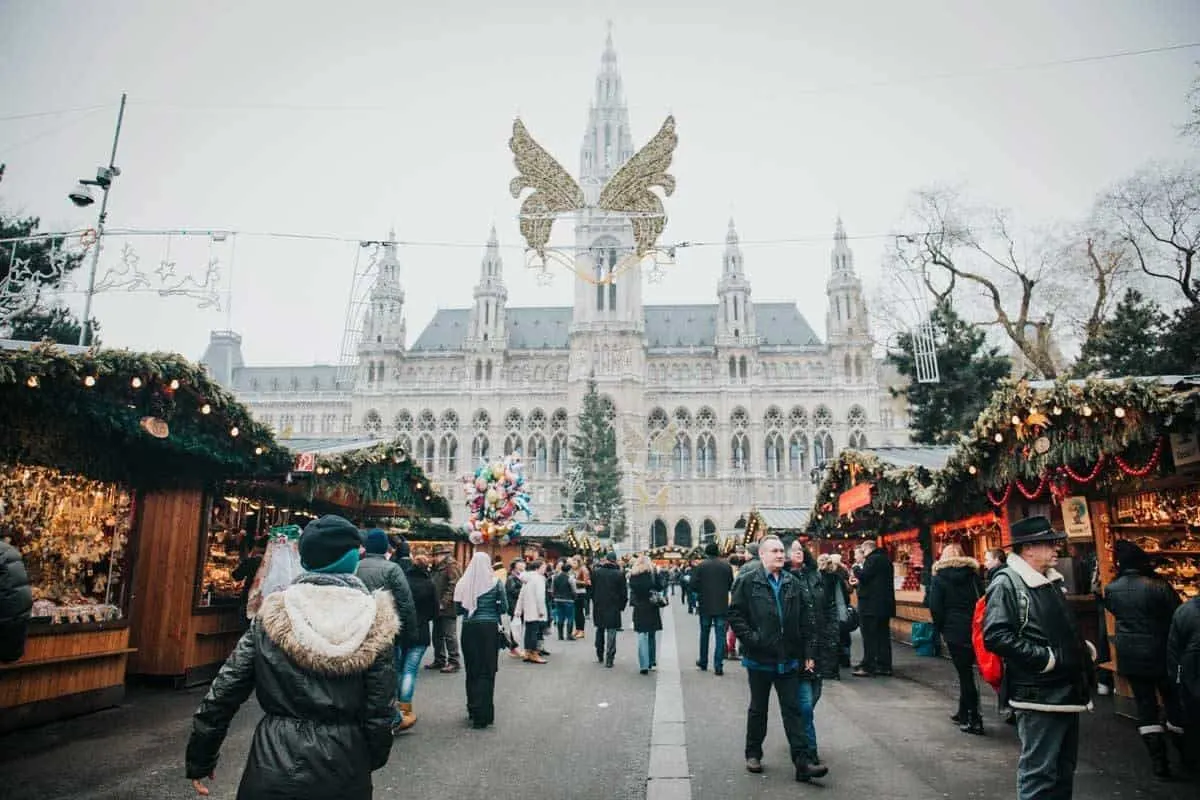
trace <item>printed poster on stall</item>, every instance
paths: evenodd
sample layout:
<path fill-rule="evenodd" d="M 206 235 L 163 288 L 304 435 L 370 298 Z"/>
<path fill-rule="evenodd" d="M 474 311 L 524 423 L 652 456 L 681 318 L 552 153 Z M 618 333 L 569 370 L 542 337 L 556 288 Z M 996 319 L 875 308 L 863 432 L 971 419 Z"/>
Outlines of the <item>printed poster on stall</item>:
<path fill-rule="evenodd" d="M 1062 504 L 1062 512 L 1064 523 L 1064 529 L 1067 535 L 1068 541 L 1092 541 L 1093 534 L 1087 500 L 1081 496 L 1073 496 L 1065 499 Z"/>

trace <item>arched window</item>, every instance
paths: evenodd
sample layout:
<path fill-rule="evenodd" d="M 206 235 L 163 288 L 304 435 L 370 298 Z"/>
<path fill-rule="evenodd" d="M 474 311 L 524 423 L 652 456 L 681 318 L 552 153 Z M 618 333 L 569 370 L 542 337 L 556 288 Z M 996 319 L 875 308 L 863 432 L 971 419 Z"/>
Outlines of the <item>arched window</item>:
<path fill-rule="evenodd" d="M 731 415 L 731 426 L 736 430 L 744 430 L 748 427 L 749 421 L 749 417 L 745 408 L 739 406 L 735 408 Z"/>
<path fill-rule="evenodd" d="M 529 415 L 527 421 L 527 429 L 531 431 L 544 431 L 546 427 L 546 417 L 544 411 L 540 409 L 534 409 Z"/>
<path fill-rule="evenodd" d="M 427 474 L 431 474 L 434 472 L 436 456 L 435 444 L 432 436 L 428 434 L 422 434 L 417 442 L 417 455 L 418 463 Z"/>
<path fill-rule="evenodd" d="M 783 472 L 783 438 L 778 432 L 773 431 L 767 435 L 765 443 L 765 463 L 767 475 L 777 476 Z"/>
<path fill-rule="evenodd" d="M 692 531 L 691 524 L 685 519 L 681 519 L 676 522 L 674 533 L 674 544 L 679 547 L 689 548 L 692 547 Z"/>
<path fill-rule="evenodd" d="M 855 368 L 855 378 L 861 380 L 863 377 L 863 361 L 861 355 L 856 355 L 854 360 Z"/>
<path fill-rule="evenodd" d="M 445 433 L 442 438 L 440 444 L 439 462 L 443 472 L 450 473 L 456 472 L 458 467 L 457 459 L 458 455 L 457 451 L 458 447 L 457 439 L 452 433 Z"/>
<path fill-rule="evenodd" d="M 673 455 L 674 475 L 678 478 L 682 478 L 689 477 L 691 472 L 691 443 L 689 437 L 681 432 L 678 436 L 674 446 Z"/>
<path fill-rule="evenodd" d="M 849 411 L 847 418 L 848 425 L 852 428 L 861 428 L 866 426 L 866 412 L 860 405 L 853 405 Z"/>
<path fill-rule="evenodd" d="M 483 409 L 479 409 L 474 413 L 472 420 L 472 427 L 477 431 L 487 431 L 490 424 L 490 417 L 487 411 Z"/>
<path fill-rule="evenodd" d="M 849 448 L 856 450 L 863 450 L 867 448 L 867 441 L 865 435 L 860 431 L 854 431 L 850 433 L 849 442 Z"/>
<path fill-rule="evenodd" d="M 382 418 L 377 410 L 371 409 L 366 414 L 364 418 L 364 428 L 367 433 L 372 436 L 378 435 L 382 429 Z"/>
<path fill-rule="evenodd" d="M 739 432 L 734 434 L 731 440 L 731 467 L 736 471 L 741 472 L 746 470 L 749 462 L 750 454 L 748 438 L 745 433 Z"/>
<path fill-rule="evenodd" d="M 489 457 L 489 441 L 487 436 L 482 433 L 477 433 L 472 443 L 472 460 L 473 464 L 478 465 L 482 462 L 486 462 Z"/>
<path fill-rule="evenodd" d="M 808 439 L 803 433 L 795 432 L 791 436 L 789 442 L 789 471 L 794 475 L 803 475 L 806 471 L 807 461 Z"/>
<path fill-rule="evenodd" d="M 566 431 L 568 417 L 567 412 L 564 408 L 559 408 L 554 411 L 551 418 L 551 430 L 556 431 Z"/>
<path fill-rule="evenodd" d="M 522 441 L 520 435 L 515 433 L 511 433 L 505 438 L 504 445 L 503 455 L 507 456 L 515 453 L 519 454 L 522 448 Z"/>
<path fill-rule="evenodd" d="M 511 408 L 505 415 L 505 429 L 509 431 L 518 432 L 522 429 L 523 419 L 521 412 L 515 408 Z"/>
<path fill-rule="evenodd" d="M 816 427 L 821 428 L 827 428 L 832 426 L 833 422 L 833 417 L 832 413 L 828 407 L 824 405 L 819 405 L 816 410 L 814 416 L 814 422 Z"/>
<path fill-rule="evenodd" d="M 790 425 L 793 429 L 803 429 L 808 427 L 808 416 L 806 411 L 803 407 L 795 406 L 789 412 L 788 420 Z"/>
<path fill-rule="evenodd" d="M 765 427 L 769 430 L 782 430 L 783 426 L 783 418 L 782 411 L 776 406 L 770 406 L 764 417 L 764 421 Z"/>
<path fill-rule="evenodd" d="M 851 356 L 847 353 L 844 358 L 844 376 L 848 379 L 852 377 L 852 365 Z"/>
<path fill-rule="evenodd" d="M 424 432 L 431 432 L 435 430 L 436 426 L 435 416 L 431 410 L 426 409 L 421 411 L 418 416 L 417 425 L 418 430 Z"/>
<path fill-rule="evenodd" d="M 401 433 L 411 433 L 413 430 L 413 419 L 411 413 L 406 410 L 403 410 L 397 413 L 394 423 L 396 430 Z"/>
<path fill-rule="evenodd" d="M 711 478 L 716 476 L 716 452 L 715 439 L 711 433 L 704 432 L 697 438 L 697 472 L 699 477 Z"/>
<path fill-rule="evenodd" d="M 709 518 L 705 518 L 702 524 L 701 542 L 706 544 L 709 542 L 714 541 L 717 531 L 717 527 L 714 521 Z"/>
<path fill-rule="evenodd" d="M 835 457 L 836 453 L 831 435 L 827 432 L 820 432 L 815 435 L 813 443 L 814 451 L 814 465 L 820 467 Z"/>
<path fill-rule="evenodd" d="M 528 443 L 528 456 L 532 459 L 534 475 L 545 475 L 548 470 L 548 452 L 545 438 L 539 433 L 530 436 Z"/>
<path fill-rule="evenodd" d="M 443 412 L 440 421 L 440 430 L 453 432 L 457 431 L 459 422 L 457 413 L 453 409 L 449 409 Z"/>
<path fill-rule="evenodd" d="M 664 521 L 660 519 L 656 519 L 652 524 L 651 529 L 651 547 L 664 547 L 668 544 L 667 537 L 667 527 Z"/>
<path fill-rule="evenodd" d="M 741 356 L 739 359 L 739 378 L 743 381 L 745 381 L 747 377 L 747 360 L 745 356 Z"/>
<path fill-rule="evenodd" d="M 475 379 L 476 383 L 480 383 L 483 379 L 483 365 L 481 360 L 477 360 L 475 364 Z"/>
<path fill-rule="evenodd" d="M 711 430 L 715 428 L 716 424 L 716 416 L 714 410 L 708 407 L 703 407 L 697 412 L 696 423 L 698 428 L 702 430 Z"/>
<path fill-rule="evenodd" d="M 562 477 L 566 472 L 569 451 L 566 434 L 564 433 L 556 433 L 551 443 L 550 463 L 551 475 Z"/>
<path fill-rule="evenodd" d="M 485 380 L 488 384 L 492 381 L 493 375 L 493 363 L 490 359 L 486 362 L 485 373 Z"/>

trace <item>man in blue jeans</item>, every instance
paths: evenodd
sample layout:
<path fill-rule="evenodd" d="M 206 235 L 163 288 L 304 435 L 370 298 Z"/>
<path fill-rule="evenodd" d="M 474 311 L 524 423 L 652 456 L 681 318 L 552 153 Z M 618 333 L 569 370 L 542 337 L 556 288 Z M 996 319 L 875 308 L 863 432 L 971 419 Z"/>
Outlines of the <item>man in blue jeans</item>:
<path fill-rule="evenodd" d="M 713 657 L 714 675 L 723 675 L 723 664 L 725 657 L 725 626 L 729 603 L 729 595 L 734 578 L 733 568 L 721 558 L 718 546 L 711 542 L 705 548 L 705 560 L 692 570 L 691 587 L 696 596 L 700 617 L 700 634 L 699 657 L 695 665 L 702 671 L 706 671 L 708 665 L 710 630 L 715 638 Z"/>

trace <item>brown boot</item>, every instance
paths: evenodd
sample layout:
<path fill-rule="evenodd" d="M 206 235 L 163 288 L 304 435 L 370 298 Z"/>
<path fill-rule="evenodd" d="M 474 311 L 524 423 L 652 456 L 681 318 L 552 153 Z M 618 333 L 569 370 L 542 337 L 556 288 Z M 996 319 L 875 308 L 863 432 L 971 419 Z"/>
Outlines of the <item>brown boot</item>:
<path fill-rule="evenodd" d="M 537 651 L 527 651 L 524 660 L 529 663 L 544 664 L 548 663 Z"/>
<path fill-rule="evenodd" d="M 413 711 L 413 707 L 412 703 L 399 702 L 396 705 L 403 715 L 401 723 L 394 728 L 397 732 L 406 731 L 416 724 L 418 718 Z"/>

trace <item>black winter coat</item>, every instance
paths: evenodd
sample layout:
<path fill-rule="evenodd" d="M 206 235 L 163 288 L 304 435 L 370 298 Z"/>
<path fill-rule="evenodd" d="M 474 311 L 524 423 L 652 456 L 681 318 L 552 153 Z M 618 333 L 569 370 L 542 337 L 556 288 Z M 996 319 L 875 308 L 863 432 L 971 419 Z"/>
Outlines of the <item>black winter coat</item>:
<path fill-rule="evenodd" d="M 396 686 L 393 662 L 393 641 L 399 628 L 391 595 L 381 592 L 371 595 L 354 576 L 306 574 L 291 586 L 264 599 L 262 609 L 223 666 L 193 718 L 193 730 L 187 746 L 186 777 L 205 778 L 215 771 L 219 751 L 233 716 L 253 691 L 264 714 L 255 729 L 237 800 L 369 800 L 372 796 L 371 772 L 386 764 L 392 743 L 392 702 Z M 351 632 L 362 641 L 346 654 L 338 644 Z M 297 611 L 293 617 L 284 600 Z"/>
<path fill-rule="evenodd" d="M 431 622 L 437 615 L 437 592 L 428 570 L 417 566 L 409 558 L 401 561 L 412 596 L 417 620 L 416 628 L 410 632 L 406 631 L 401 638 L 402 646 L 407 648 L 424 646 L 428 647 L 431 643 Z"/>
<path fill-rule="evenodd" d="M 653 572 L 646 572 L 630 576 L 628 580 L 629 590 L 633 612 L 633 623 L 635 632 L 654 632 L 662 630 L 662 622 L 660 608 L 652 603 L 650 599 L 651 592 L 659 590 L 657 580 Z"/>
<path fill-rule="evenodd" d="M 575 591 L 571 581 L 570 573 L 559 571 L 554 576 L 552 582 L 552 599 L 556 601 L 571 601 L 573 604 L 575 597 Z"/>
<path fill-rule="evenodd" d="M 32 593 L 24 563 L 17 549 L 6 542 L 0 541 L 0 662 L 14 662 L 23 656 L 32 607 Z"/>
<path fill-rule="evenodd" d="M 812 607 L 816 625 L 810 645 L 810 656 L 816 663 L 816 676 L 834 678 L 839 677 L 839 650 L 840 628 L 838 623 L 836 607 L 836 595 L 828 591 L 824 574 L 819 571 L 816 561 L 806 549 L 803 565 L 798 569 L 792 569 L 791 573 L 798 581 L 803 602 Z"/>
<path fill-rule="evenodd" d="M 1062 587 L 1063 576 L 1053 569 L 1043 576 L 1014 554 L 1009 557 L 1008 566 L 996 576 L 986 590 L 987 601 L 983 632 L 985 648 L 1003 658 L 1005 667 L 999 700 L 1016 709 L 1073 712 L 1087 711 L 1095 679 L 1092 658 L 1077 628 L 1073 611 L 1068 605 Z"/>
<path fill-rule="evenodd" d="M 400 624 L 400 638 L 417 626 L 417 616 L 410 587 L 402 566 L 390 561 L 382 554 L 365 554 L 361 559 L 356 571 L 357 577 L 362 581 L 369 591 L 387 590 L 393 598 Z"/>
<path fill-rule="evenodd" d="M 1105 587 L 1103 594 L 1104 607 L 1116 618 L 1116 634 L 1117 664 L 1119 674 L 1130 677 L 1159 678 L 1163 675 L 1168 635 L 1173 614 L 1180 603 L 1179 597 L 1167 581 L 1154 574 L 1147 575 L 1131 569 L 1122 571 L 1117 579 Z"/>
<path fill-rule="evenodd" d="M 896 611 L 893 566 L 885 550 L 876 548 L 864 560 L 859 578 L 858 593 L 858 611 L 861 616 L 890 618 L 894 616 Z"/>
<path fill-rule="evenodd" d="M 509 571 L 505 583 L 505 590 L 507 602 L 507 606 L 511 613 L 515 612 L 523 584 L 516 572 Z"/>
<path fill-rule="evenodd" d="M 1168 678 L 1174 688 L 1184 716 L 1183 720 L 1170 719 L 1185 726 L 1200 726 L 1200 596 L 1183 604 L 1175 611 L 1168 638 L 1167 659 Z"/>
<path fill-rule="evenodd" d="M 693 570 L 690 588 L 698 597 L 700 614 L 707 616 L 726 616 L 728 609 L 730 592 L 735 578 L 732 566 L 718 558 L 711 557 L 706 559 Z"/>
<path fill-rule="evenodd" d="M 847 572 L 842 568 L 832 565 L 821 571 L 826 597 L 826 611 L 829 617 L 822 621 L 823 630 L 822 639 L 827 642 L 831 640 L 835 643 L 827 654 L 822 653 L 822 659 L 818 659 L 818 670 L 822 678 L 840 679 L 840 663 L 842 646 L 850 644 L 849 632 L 842 633 L 841 621 L 838 617 L 838 594 L 840 593 L 843 607 L 851 607 Z"/>
<path fill-rule="evenodd" d="M 600 562 L 592 572 L 593 592 L 593 623 L 597 628 L 608 629 L 616 629 L 621 627 L 621 615 L 627 604 L 628 594 L 626 577 L 620 566 L 614 563 Z"/>
<path fill-rule="evenodd" d="M 949 646 L 965 646 L 971 644 L 971 627 L 975 604 L 985 591 L 979 572 L 979 564 L 975 559 L 968 557 L 951 557 L 941 559 L 933 565 L 928 600 L 928 604 L 935 628 Z"/>
<path fill-rule="evenodd" d="M 815 659 L 816 655 L 812 646 L 817 627 L 816 611 L 814 607 L 802 601 L 800 583 L 786 570 L 781 572 L 780 602 L 783 610 L 782 618 L 765 569 L 756 569 L 739 577 L 734 585 L 727 619 L 741 645 L 743 655 L 762 665 L 779 665 L 792 660 L 798 661 L 802 671 L 808 659 Z"/>

